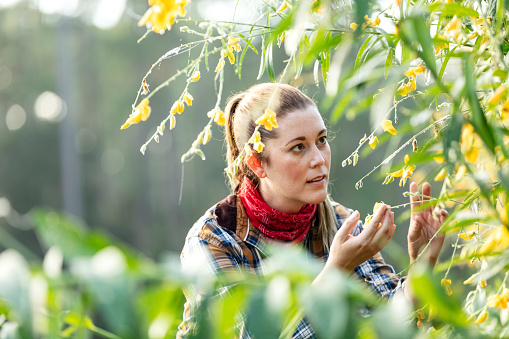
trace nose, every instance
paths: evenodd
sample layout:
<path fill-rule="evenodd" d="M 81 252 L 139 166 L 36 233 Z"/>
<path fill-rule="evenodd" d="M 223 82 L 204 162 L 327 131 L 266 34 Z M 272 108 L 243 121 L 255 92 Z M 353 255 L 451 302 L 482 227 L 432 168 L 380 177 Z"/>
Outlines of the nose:
<path fill-rule="evenodd" d="M 311 159 L 310 162 L 310 166 L 311 168 L 318 167 L 324 165 L 325 161 L 324 155 L 322 153 L 320 149 L 317 148 L 319 147 L 314 146 L 312 149 Z"/>

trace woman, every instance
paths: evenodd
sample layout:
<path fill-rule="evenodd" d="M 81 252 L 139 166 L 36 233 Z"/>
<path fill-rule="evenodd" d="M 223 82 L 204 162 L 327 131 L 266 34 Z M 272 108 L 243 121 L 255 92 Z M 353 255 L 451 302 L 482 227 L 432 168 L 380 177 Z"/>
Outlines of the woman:
<path fill-rule="evenodd" d="M 232 166 L 247 144 L 250 148 L 231 181 L 233 194 L 213 206 L 189 231 L 181 257 L 184 270 L 193 265 L 214 275 L 228 271 L 243 269 L 258 275 L 264 275 L 264 248 L 268 242 L 300 244 L 316 257 L 323 258 L 325 266 L 313 283 L 326 279 L 328 271 L 336 269 L 355 274 L 363 280 L 379 295 L 389 297 L 402 288 L 407 294 L 409 288 L 384 261 L 379 253 L 390 241 L 394 232 L 394 215 L 386 205 L 382 205 L 366 225 L 359 221 L 359 212 L 350 210 L 331 200 L 327 193 L 331 158 L 325 125 L 313 101 L 296 88 L 286 85 L 268 83 L 257 85 L 231 99 L 224 110 L 227 116 L 226 133 L 228 166 Z M 431 208 L 419 211 L 413 209 L 408 235 L 409 260 L 414 261 L 421 250 L 436 233 L 447 214 L 444 210 L 440 211 L 438 220 L 433 219 Z M 190 292 L 179 334 L 184 337 L 193 321 L 191 309 L 196 303 L 199 294 Z M 276 113 L 277 129 L 270 124 L 259 127 L 261 140 L 251 139 L 259 121 L 267 108 Z M 435 265 L 444 240 L 443 235 L 438 235 L 431 242 L 427 255 L 431 265 Z M 312 338 L 316 336 L 313 329 L 304 317 L 295 332 L 294 338 Z M 430 184 L 424 183 L 422 190 L 422 196 L 430 196 Z M 410 192 L 418 193 L 417 185 L 413 182 L 410 186 Z M 411 197 L 411 202 L 420 203 L 419 194 Z M 248 332 L 243 332 L 240 337 L 249 337 Z"/>

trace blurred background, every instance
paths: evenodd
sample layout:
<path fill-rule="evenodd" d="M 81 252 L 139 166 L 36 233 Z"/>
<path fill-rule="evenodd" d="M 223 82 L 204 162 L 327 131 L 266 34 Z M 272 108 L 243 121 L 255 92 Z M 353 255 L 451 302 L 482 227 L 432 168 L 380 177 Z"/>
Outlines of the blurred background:
<path fill-rule="evenodd" d="M 183 89 L 185 79 L 180 79 L 151 98 L 152 115 L 149 120 L 121 131 L 120 127 L 129 115 L 142 79 L 153 63 L 166 52 L 197 37 L 180 32 L 177 24 L 162 36 L 152 33 L 137 44 L 147 29 L 136 24 L 148 6 L 145 1 L 115 0 L 0 0 L 0 250 L 18 241 L 38 255 L 43 252 L 24 214 L 36 207 L 44 206 L 68 213 L 95 229 L 101 229 L 156 260 L 165 252 L 180 253 L 188 230 L 204 211 L 230 192 L 224 171 L 225 161 L 222 129 L 214 125 L 212 142 L 203 147 L 207 160 L 196 159 L 182 165 L 179 160 L 208 121 L 206 114 L 215 105 L 214 71 L 218 56 L 212 58 L 210 72 L 201 66 L 202 78 L 189 89 L 195 100 L 177 119 L 176 129 L 165 132 L 159 144 L 151 143 L 145 155 L 140 154 L 139 148 L 153 133 Z M 398 180 L 382 187 L 387 168 L 369 177 L 360 190 L 355 190 L 355 183 L 388 155 L 386 145 L 381 145 L 373 152 L 365 149 L 356 167 L 342 167 L 341 163 L 354 150 L 365 133 L 370 134 L 369 112 L 365 112 L 352 121 L 344 114 L 337 124 L 329 124 L 336 137 L 332 141 L 331 194 L 334 200 L 360 211 L 363 219 L 380 200 L 395 206 L 408 200 L 402 195 L 409 187 L 398 187 Z M 260 58 L 250 50 L 245 56 L 241 81 L 230 65 L 226 64 L 224 93 L 221 107 L 225 105 L 227 97 L 256 83 L 270 80 L 267 75 L 257 80 Z M 187 7 L 189 17 L 197 19 L 231 20 L 233 8 L 230 1 L 193 0 Z M 405 264 L 406 233 L 408 222 L 399 220 L 395 238 L 383 253 L 398 271 Z M 147 79 L 152 89 L 186 65 L 190 55 L 184 54 L 163 61 Z M 324 89 L 314 85 L 312 70 L 307 68 L 297 82 L 306 93 L 320 104 Z M 287 58 L 282 47 L 275 55 L 275 73 L 283 71 L 277 61 Z M 254 10 L 238 9 L 237 18 L 248 20 Z M 400 140 L 400 134 L 390 140 L 392 150 Z M 327 119 L 331 112 L 321 107 L 322 115 Z M 398 209 L 395 214 L 402 217 L 404 210 Z M 419 183 L 419 173 L 413 176 Z"/>

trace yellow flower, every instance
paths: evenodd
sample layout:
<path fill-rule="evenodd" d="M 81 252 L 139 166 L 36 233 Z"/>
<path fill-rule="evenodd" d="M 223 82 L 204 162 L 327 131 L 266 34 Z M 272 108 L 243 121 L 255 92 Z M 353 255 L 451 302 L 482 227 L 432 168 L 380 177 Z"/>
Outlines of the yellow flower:
<path fill-rule="evenodd" d="M 190 79 L 193 82 L 195 82 L 199 80 L 200 78 L 200 71 L 195 71 L 192 75 Z"/>
<path fill-rule="evenodd" d="M 477 277 L 479 273 L 476 273 L 474 274 L 462 283 L 466 285 L 467 284 L 469 284 L 473 282 L 476 277 Z"/>
<path fill-rule="evenodd" d="M 176 125 L 176 119 L 174 114 L 172 114 L 170 118 L 170 130 L 174 129 Z"/>
<path fill-rule="evenodd" d="M 399 184 L 400 187 L 405 185 L 407 180 L 408 179 L 412 176 L 416 166 L 414 165 L 406 165 L 401 169 L 395 172 L 389 174 L 392 178 L 397 177 L 401 177 Z M 405 164 L 408 164 L 409 160 L 408 154 L 407 156 L 406 154 L 404 161 L 405 159 Z"/>
<path fill-rule="evenodd" d="M 445 291 L 447 295 L 452 295 L 453 292 L 451 286 L 451 280 L 449 279 L 442 279 L 441 281 L 441 285 L 443 286 Z"/>
<path fill-rule="evenodd" d="M 227 47 L 230 53 L 233 53 L 234 49 L 236 52 L 240 52 L 242 49 L 239 43 L 237 43 L 241 40 L 232 36 L 230 36 L 227 43 Z"/>
<path fill-rule="evenodd" d="M 415 91 L 416 89 L 416 77 L 412 76 L 414 77 L 410 77 L 410 81 L 408 82 L 407 87 L 408 92 Z"/>
<path fill-rule="evenodd" d="M 460 18 L 456 16 L 454 16 L 445 27 L 445 30 L 455 38 L 457 39 L 459 36 L 461 31 L 462 23 Z"/>
<path fill-rule="evenodd" d="M 440 181 L 444 180 L 447 175 L 447 170 L 444 168 L 442 168 L 439 173 L 435 176 L 434 181 Z"/>
<path fill-rule="evenodd" d="M 425 67 L 420 64 L 421 65 L 416 66 L 414 69 L 415 76 L 416 75 L 418 75 L 424 72 L 425 71 Z"/>
<path fill-rule="evenodd" d="M 482 279 L 484 280 L 482 280 L 479 282 L 479 286 L 481 286 L 483 288 L 487 286 L 487 284 L 486 280 Z"/>
<path fill-rule="evenodd" d="M 375 27 L 379 25 L 381 21 L 379 17 L 376 17 L 372 22 L 370 26 L 373 27 Z"/>
<path fill-rule="evenodd" d="M 216 67 L 215 72 L 217 72 L 221 70 L 224 66 L 225 65 L 225 61 L 223 57 L 222 56 L 219 60 L 219 61 Z"/>
<path fill-rule="evenodd" d="M 323 16 L 325 8 L 322 4 L 314 9 L 313 13 L 319 16 Z M 316 1 L 313 1 L 312 6 L 316 6 L 318 2 L 318 0 L 314 0 Z"/>
<path fill-rule="evenodd" d="M 437 46 L 435 53 L 435 55 L 437 55 L 443 50 L 450 47 L 448 42 L 440 42 L 442 43 L 438 43 Z M 445 40 L 445 37 L 441 36 L 439 36 L 436 38 L 443 40 Z"/>
<path fill-rule="evenodd" d="M 276 128 L 278 127 L 276 119 L 276 115 L 271 109 L 267 108 L 262 116 L 258 118 L 255 122 L 256 124 L 260 125 L 264 125 L 265 129 L 269 130 L 269 131 L 273 129 L 271 128 Z"/>
<path fill-rule="evenodd" d="M 151 6 L 139 21 L 137 26 L 145 26 L 157 33 L 163 33 L 167 28 L 169 31 L 177 16 L 185 17 L 186 11 L 184 7 L 190 2 L 187 0 L 149 0 L 148 3 Z"/>
<path fill-rule="evenodd" d="M 186 92 L 183 97 L 184 103 L 185 101 L 188 106 L 192 106 L 192 102 L 194 99 L 192 95 L 186 91 Z"/>
<path fill-rule="evenodd" d="M 462 233 L 459 234 L 459 237 L 463 239 L 468 241 L 472 239 L 477 233 L 477 230 L 475 230 L 471 231 Z"/>
<path fill-rule="evenodd" d="M 484 244 L 478 249 L 477 254 L 489 254 L 494 251 L 506 249 L 509 244 L 509 232 L 506 227 L 502 225 L 499 227 L 486 238 Z"/>
<path fill-rule="evenodd" d="M 130 114 L 128 119 L 126 121 L 121 127 L 121 129 L 125 129 L 127 128 L 132 124 L 136 124 L 140 122 L 141 121 L 146 121 L 150 115 L 151 111 L 151 107 L 149 105 L 149 99 L 145 97 L 135 109 L 133 113 Z"/>
<path fill-rule="evenodd" d="M 223 126 L 224 125 L 226 121 L 225 119 L 224 112 L 217 108 L 214 108 L 214 109 L 208 112 L 207 115 L 209 118 L 213 118 L 216 123 L 221 126 Z"/>
<path fill-rule="evenodd" d="M 478 324 L 482 323 L 487 319 L 488 315 L 487 309 L 485 307 L 480 313 L 475 321 L 476 324 Z"/>
<path fill-rule="evenodd" d="M 170 112 L 171 114 L 175 114 L 176 113 L 180 114 L 184 111 L 184 107 L 185 108 L 183 103 L 181 100 L 177 100 L 172 106 Z"/>
<path fill-rule="evenodd" d="M 283 1 L 283 2 L 279 8 L 280 9 L 277 9 L 276 13 L 280 13 L 284 11 L 287 7 L 287 5 L 288 5 L 286 1 Z"/>
<path fill-rule="evenodd" d="M 474 128 L 471 124 L 467 124 L 463 126 L 460 143 L 461 149 L 464 155 L 466 160 L 473 163 L 476 163 L 478 158 L 479 152 L 478 148 L 480 143 L 477 135 L 474 130 Z"/>
<path fill-rule="evenodd" d="M 393 126 L 392 121 L 390 120 L 384 120 L 382 123 L 382 127 L 385 132 L 389 132 L 390 134 L 395 135 L 397 134 L 397 132 Z"/>
<path fill-rule="evenodd" d="M 440 155 L 433 157 L 434 161 L 438 163 L 443 163 L 445 162 L 445 158 L 441 155 Z"/>
<path fill-rule="evenodd" d="M 489 297 L 488 296 L 488 301 L 487 305 L 490 307 L 498 307 L 501 309 L 506 309 L 508 308 L 509 298 L 509 290 L 505 288 L 504 288 L 502 293 L 500 294 L 496 294 Z"/>
<path fill-rule="evenodd" d="M 488 100 L 488 103 L 492 105 L 494 105 L 501 101 L 504 95 L 506 94 L 507 90 L 506 86 L 503 84 L 501 85 L 500 85 L 490 97 Z"/>
<path fill-rule="evenodd" d="M 404 82 L 397 90 L 397 94 L 403 96 L 407 95 L 410 91 L 408 87 Z"/>
<path fill-rule="evenodd" d="M 461 165 L 456 171 L 455 175 L 455 179 L 458 180 L 462 178 L 466 173 L 467 170 L 465 165 Z"/>
<path fill-rule="evenodd" d="M 501 112 L 501 116 L 502 120 L 509 119 L 509 101 L 505 101 L 502 106 Z"/>
<path fill-rule="evenodd" d="M 351 23 L 349 27 L 353 30 L 357 29 L 357 28 L 359 25 L 354 22 L 352 23 Z"/>
<path fill-rule="evenodd" d="M 410 161 L 410 158 L 408 154 L 407 153 L 404 157 L 404 161 L 405 165 L 409 163 L 408 162 Z"/>
<path fill-rule="evenodd" d="M 376 144 L 378 141 L 378 140 L 376 136 L 369 139 L 369 145 L 373 150 L 374 148 L 375 150 Z"/>
<path fill-rule="evenodd" d="M 251 137 L 248 142 L 249 143 L 253 144 L 253 148 L 256 152 L 260 153 L 263 151 L 264 145 L 261 141 L 261 136 L 259 132 L 260 131 L 256 131 Z"/>
<path fill-rule="evenodd" d="M 285 40 L 285 31 L 283 31 L 278 37 L 278 41 L 277 43 L 279 48 L 281 45 Z"/>

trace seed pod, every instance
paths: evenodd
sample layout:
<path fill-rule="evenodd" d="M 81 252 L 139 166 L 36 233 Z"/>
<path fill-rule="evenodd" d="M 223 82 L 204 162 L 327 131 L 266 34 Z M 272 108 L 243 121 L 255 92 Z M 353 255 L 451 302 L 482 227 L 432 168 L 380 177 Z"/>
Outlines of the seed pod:
<path fill-rule="evenodd" d="M 353 166 L 357 166 L 356 165 L 358 161 L 358 153 L 355 153 L 353 159 Z"/>
<path fill-rule="evenodd" d="M 345 160 L 343 160 L 342 165 L 342 167 L 346 167 L 347 163 L 347 161 Z"/>
<path fill-rule="evenodd" d="M 414 138 L 412 142 L 413 152 L 417 152 L 418 150 L 418 146 L 416 138 L 415 140 Z"/>
<path fill-rule="evenodd" d="M 207 144 L 210 140 L 211 136 L 211 132 L 210 128 L 206 128 L 205 131 L 204 137 L 203 140 L 203 145 Z"/>
<path fill-rule="evenodd" d="M 359 144 L 361 144 L 365 142 L 367 138 L 367 136 L 365 133 L 364 136 L 359 142 Z"/>
<path fill-rule="evenodd" d="M 202 160 L 206 160 L 206 159 L 205 155 L 202 150 L 198 149 L 195 149 L 194 153 L 201 157 Z"/>
<path fill-rule="evenodd" d="M 176 125 L 176 120 L 175 115 L 172 114 L 170 120 L 170 130 L 174 129 Z"/>
<path fill-rule="evenodd" d="M 154 137 L 154 139 L 158 144 L 159 142 L 159 135 L 156 134 Z"/>

